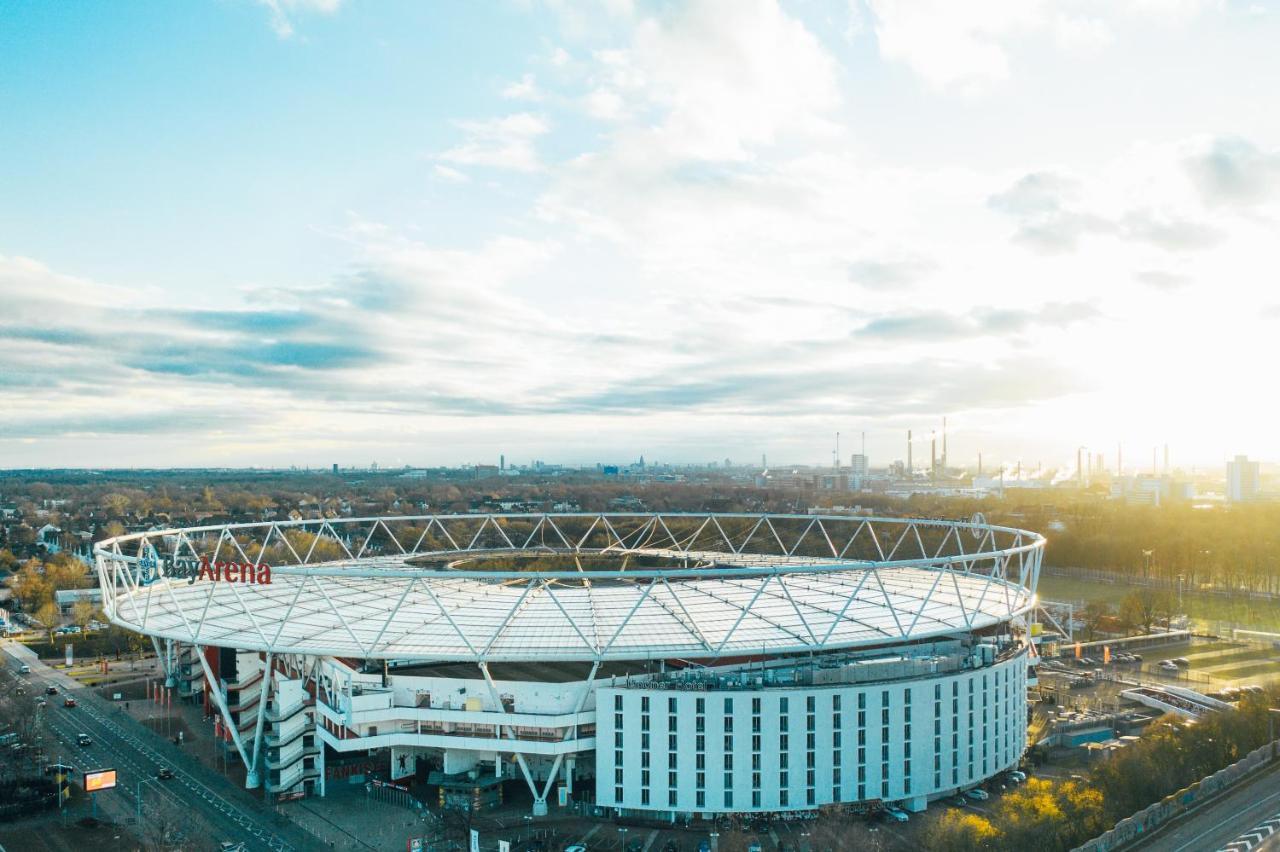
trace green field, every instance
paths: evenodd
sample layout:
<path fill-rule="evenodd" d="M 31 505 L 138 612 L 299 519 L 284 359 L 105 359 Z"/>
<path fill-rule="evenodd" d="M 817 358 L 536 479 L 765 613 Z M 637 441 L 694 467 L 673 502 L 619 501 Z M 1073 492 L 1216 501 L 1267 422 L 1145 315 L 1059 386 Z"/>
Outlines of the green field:
<path fill-rule="evenodd" d="M 1194 592 L 1184 592 L 1182 597 L 1183 609 L 1198 630 L 1228 630 L 1232 627 L 1280 633 L 1280 602 L 1259 599 L 1237 598 L 1225 595 Z M 1047 600 L 1088 601 L 1102 600 L 1114 606 L 1129 592 L 1142 587 L 1121 583 L 1046 574 L 1040 576 L 1038 591 L 1040 597 Z"/>

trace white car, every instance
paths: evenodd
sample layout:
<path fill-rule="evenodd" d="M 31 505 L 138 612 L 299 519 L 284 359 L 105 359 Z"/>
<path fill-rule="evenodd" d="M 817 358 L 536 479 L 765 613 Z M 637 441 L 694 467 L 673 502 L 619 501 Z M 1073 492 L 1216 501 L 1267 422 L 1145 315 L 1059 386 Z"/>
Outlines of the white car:
<path fill-rule="evenodd" d="M 24 664 L 20 666 L 19 671 L 22 674 L 29 674 L 31 671 L 31 666 Z"/>
<path fill-rule="evenodd" d="M 1010 779 L 1017 783 L 1023 783 L 1028 779 L 1025 773 L 1019 770 L 1013 770 L 1008 773 Z"/>
<path fill-rule="evenodd" d="M 964 792 L 967 797 L 976 801 L 987 801 L 990 797 L 986 791 L 979 788 L 975 788 Z"/>

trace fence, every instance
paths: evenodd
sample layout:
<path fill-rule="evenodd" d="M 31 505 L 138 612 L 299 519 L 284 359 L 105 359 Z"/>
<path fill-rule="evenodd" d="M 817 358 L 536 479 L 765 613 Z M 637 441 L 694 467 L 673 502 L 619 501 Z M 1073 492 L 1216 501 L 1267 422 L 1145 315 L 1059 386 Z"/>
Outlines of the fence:
<path fill-rule="evenodd" d="M 1117 823 L 1114 828 L 1076 848 L 1073 852 L 1111 852 L 1132 843 L 1168 821 L 1182 814 L 1238 782 L 1259 768 L 1271 762 L 1273 745 L 1269 743 L 1256 749 L 1237 762 L 1185 788 L 1174 793 Z"/>

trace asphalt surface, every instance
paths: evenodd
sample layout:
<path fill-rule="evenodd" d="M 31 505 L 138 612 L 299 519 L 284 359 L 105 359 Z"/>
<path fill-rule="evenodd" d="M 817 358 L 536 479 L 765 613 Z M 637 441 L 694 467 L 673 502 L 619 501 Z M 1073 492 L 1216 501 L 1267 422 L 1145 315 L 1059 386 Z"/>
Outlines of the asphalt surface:
<path fill-rule="evenodd" d="M 16 658 L 11 650 L 4 658 L 0 677 L 9 685 L 24 684 L 34 706 L 38 697 L 45 697 L 48 727 L 59 742 L 45 746 L 49 763 L 60 761 L 79 770 L 115 767 L 118 774 L 118 788 L 98 794 L 105 810 L 107 796 L 119 796 L 136 812 L 139 783 L 145 811 L 152 800 L 169 803 L 178 814 L 195 814 L 214 831 L 213 837 L 187 837 L 192 848 L 216 848 L 220 841 L 243 842 L 246 850 L 280 850 L 284 852 L 315 846 L 314 839 L 292 826 L 272 825 L 271 812 L 257 813 L 254 806 L 230 798 L 238 795 L 229 781 L 173 754 L 169 743 L 115 709 L 97 695 L 37 660 Z M 90 747 L 77 746 L 76 737 L 83 732 L 93 740 Z M 163 766 L 174 773 L 173 779 L 159 780 L 155 777 Z M 62 704 L 68 694 L 76 699 L 78 706 L 69 709 Z M 31 665 L 31 674 L 19 674 L 21 663 Z M 45 695 L 47 686 L 57 687 L 58 695 Z M 118 801 L 111 804 L 119 812 Z"/>
<path fill-rule="evenodd" d="M 1280 769 L 1270 769 L 1210 803 L 1195 810 L 1131 848 L 1147 852 L 1200 852 L 1223 849 L 1261 823 L 1280 813 Z M 1254 850 L 1274 848 L 1270 840 L 1262 844 L 1245 847 Z"/>

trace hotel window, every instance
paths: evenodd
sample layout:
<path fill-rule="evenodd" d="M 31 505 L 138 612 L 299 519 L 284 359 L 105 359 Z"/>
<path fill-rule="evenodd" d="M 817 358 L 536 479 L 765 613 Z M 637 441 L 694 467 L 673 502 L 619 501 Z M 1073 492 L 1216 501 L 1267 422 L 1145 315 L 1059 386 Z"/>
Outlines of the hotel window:
<path fill-rule="evenodd" d="M 620 694 L 615 694 L 614 707 L 615 711 L 621 711 L 623 708 L 623 696 Z"/>
<path fill-rule="evenodd" d="M 732 790 L 728 788 L 727 784 L 724 793 L 724 808 L 733 808 L 733 797 Z"/>
<path fill-rule="evenodd" d="M 677 699 L 674 697 L 668 697 L 668 712 L 673 715 L 677 713 Z"/>

